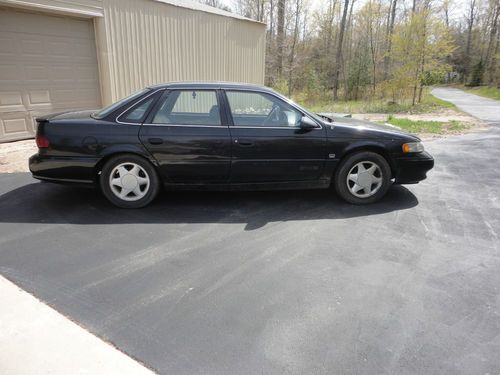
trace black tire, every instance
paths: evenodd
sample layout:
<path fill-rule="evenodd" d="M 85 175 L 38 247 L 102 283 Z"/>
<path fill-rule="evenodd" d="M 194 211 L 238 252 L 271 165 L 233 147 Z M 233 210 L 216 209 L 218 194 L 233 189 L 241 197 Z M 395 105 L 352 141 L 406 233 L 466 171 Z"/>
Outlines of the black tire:
<path fill-rule="evenodd" d="M 131 154 L 123 154 L 113 157 L 107 161 L 102 170 L 99 179 L 101 190 L 106 198 L 113 204 L 121 208 L 141 208 L 146 206 L 152 202 L 156 197 L 160 189 L 160 182 L 156 170 L 150 162 L 139 156 Z M 115 192 L 122 188 L 111 185 L 110 178 L 112 172 L 117 179 L 121 177 L 115 169 L 121 165 L 124 165 L 125 169 L 134 165 L 140 166 L 138 177 L 149 178 L 149 183 L 145 183 L 139 188 L 142 190 L 137 197 L 132 191 L 128 194 L 132 195 L 121 199 Z"/>
<path fill-rule="evenodd" d="M 385 195 L 391 184 L 391 170 L 389 164 L 383 156 L 377 153 L 369 151 L 360 151 L 347 156 L 346 158 L 342 160 L 335 173 L 333 182 L 336 192 L 341 198 L 349 203 L 359 205 L 374 203 L 380 200 Z M 349 173 L 355 166 L 362 162 L 366 162 L 369 166 L 371 162 L 379 167 L 378 173 L 381 178 L 382 183 L 376 192 L 372 195 L 364 198 L 356 196 L 349 188 L 349 183 L 347 179 Z"/>

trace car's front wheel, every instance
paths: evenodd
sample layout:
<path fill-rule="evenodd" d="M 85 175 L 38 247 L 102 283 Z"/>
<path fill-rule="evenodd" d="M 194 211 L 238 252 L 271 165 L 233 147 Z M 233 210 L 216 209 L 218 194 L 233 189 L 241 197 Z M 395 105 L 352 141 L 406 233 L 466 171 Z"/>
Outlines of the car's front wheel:
<path fill-rule="evenodd" d="M 103 193 L 108 200 L 115 205 L 122 208 L 140 208 L 145 206 L 152 202 L 158 193 L 159 189 L 159 180 L 156 172 L 154 168 L 147 160 L 135 155 L 119 155 L 110 159 L 104 166 L 101 172 L 100 181 L 101 188 Z"/>
<path fill-rule="evenodd" d="M 337 169 L 334 182 L 335 189 L 341 198 L 352 204 L 364 204 L 373 203 L 379 200 L 385 195 L 391 184 L 391 170 L 389 165 L 384 157 L 377 153 L 369 151 L 363 151 L 354 153 L 343 160 Z"/>

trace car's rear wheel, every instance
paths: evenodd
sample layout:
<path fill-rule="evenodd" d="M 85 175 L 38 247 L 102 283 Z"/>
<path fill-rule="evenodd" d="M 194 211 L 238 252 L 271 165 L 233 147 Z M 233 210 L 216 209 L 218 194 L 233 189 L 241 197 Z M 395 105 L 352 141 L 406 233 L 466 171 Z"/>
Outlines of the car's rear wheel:
<path fill-rule="evenodd" d="M 103 167 L 100 178 L 100 183 L 103 193 L 110 202 L 119 207 L 124 208 L 138 208 L 143 207 L 152 202 L 158 193 L 159 189 L 159 180 L 156 172 L 154 168 L 147 160 L 135 155 L 120 155 L 110 159 Z"/>
<path fill-rule="evenodd" d="M 373 203 L 381 199 L 386 193 L 391 183 L 391 170 L 389 165 L 384 157 L 377 153 L 369 151 L 361 151 L 348 156 L 347 158 L 343 160 L 337 169 L 334 182 L 335 189 L 341 198 L 350 203 L 355 204 L 366 204 Z"/>

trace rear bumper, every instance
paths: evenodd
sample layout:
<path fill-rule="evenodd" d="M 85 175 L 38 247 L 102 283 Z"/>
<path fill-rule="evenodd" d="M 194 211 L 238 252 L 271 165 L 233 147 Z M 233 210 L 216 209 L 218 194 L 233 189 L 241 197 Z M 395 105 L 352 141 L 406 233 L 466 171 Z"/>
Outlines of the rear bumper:
<path fill-rule="evenodd" d="M 90 184 L 95 182 L 94 169 L 98 161 L 96 158 L 75 157 L 50 156 L 35 154 L 29 158 L 29 168 L 34 178 L 46 181 L 64 183 Z"/>
<path fill-rule="evenodd" d="M 432 156 L 426 152 L 422 152 L 411 156 L 396 158 L 396 164 L 395 183 L 402 184 L 413 184 L 425 179 L 427 172 L 433 168 L 434 164 L 434 160 Z"/>

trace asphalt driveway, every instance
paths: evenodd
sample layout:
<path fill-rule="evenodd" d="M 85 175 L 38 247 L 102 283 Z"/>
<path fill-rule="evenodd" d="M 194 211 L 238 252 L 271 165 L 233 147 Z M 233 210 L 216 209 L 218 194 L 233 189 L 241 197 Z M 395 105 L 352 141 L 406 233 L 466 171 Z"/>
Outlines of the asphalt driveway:
<path fill-rule="evenodd" d="M 152 206 L 141 210 L 122 210 L 111 207 L 97 192 L 35 182 L 28 174 L 0 174 L 0 273 L 94 333 L 162 374 L 306 374 L 442 373 L 469 374 L 500 373 L 500 117 L 489 131 L 427 142 L 427 149 L 436 157 L 436 166 L 424 183 L 406 187 L 393 187 L 383 202 L 363 208 L 344 204 L 330 191 L 309 191 L 245 193 L 167 192 Z"/>

